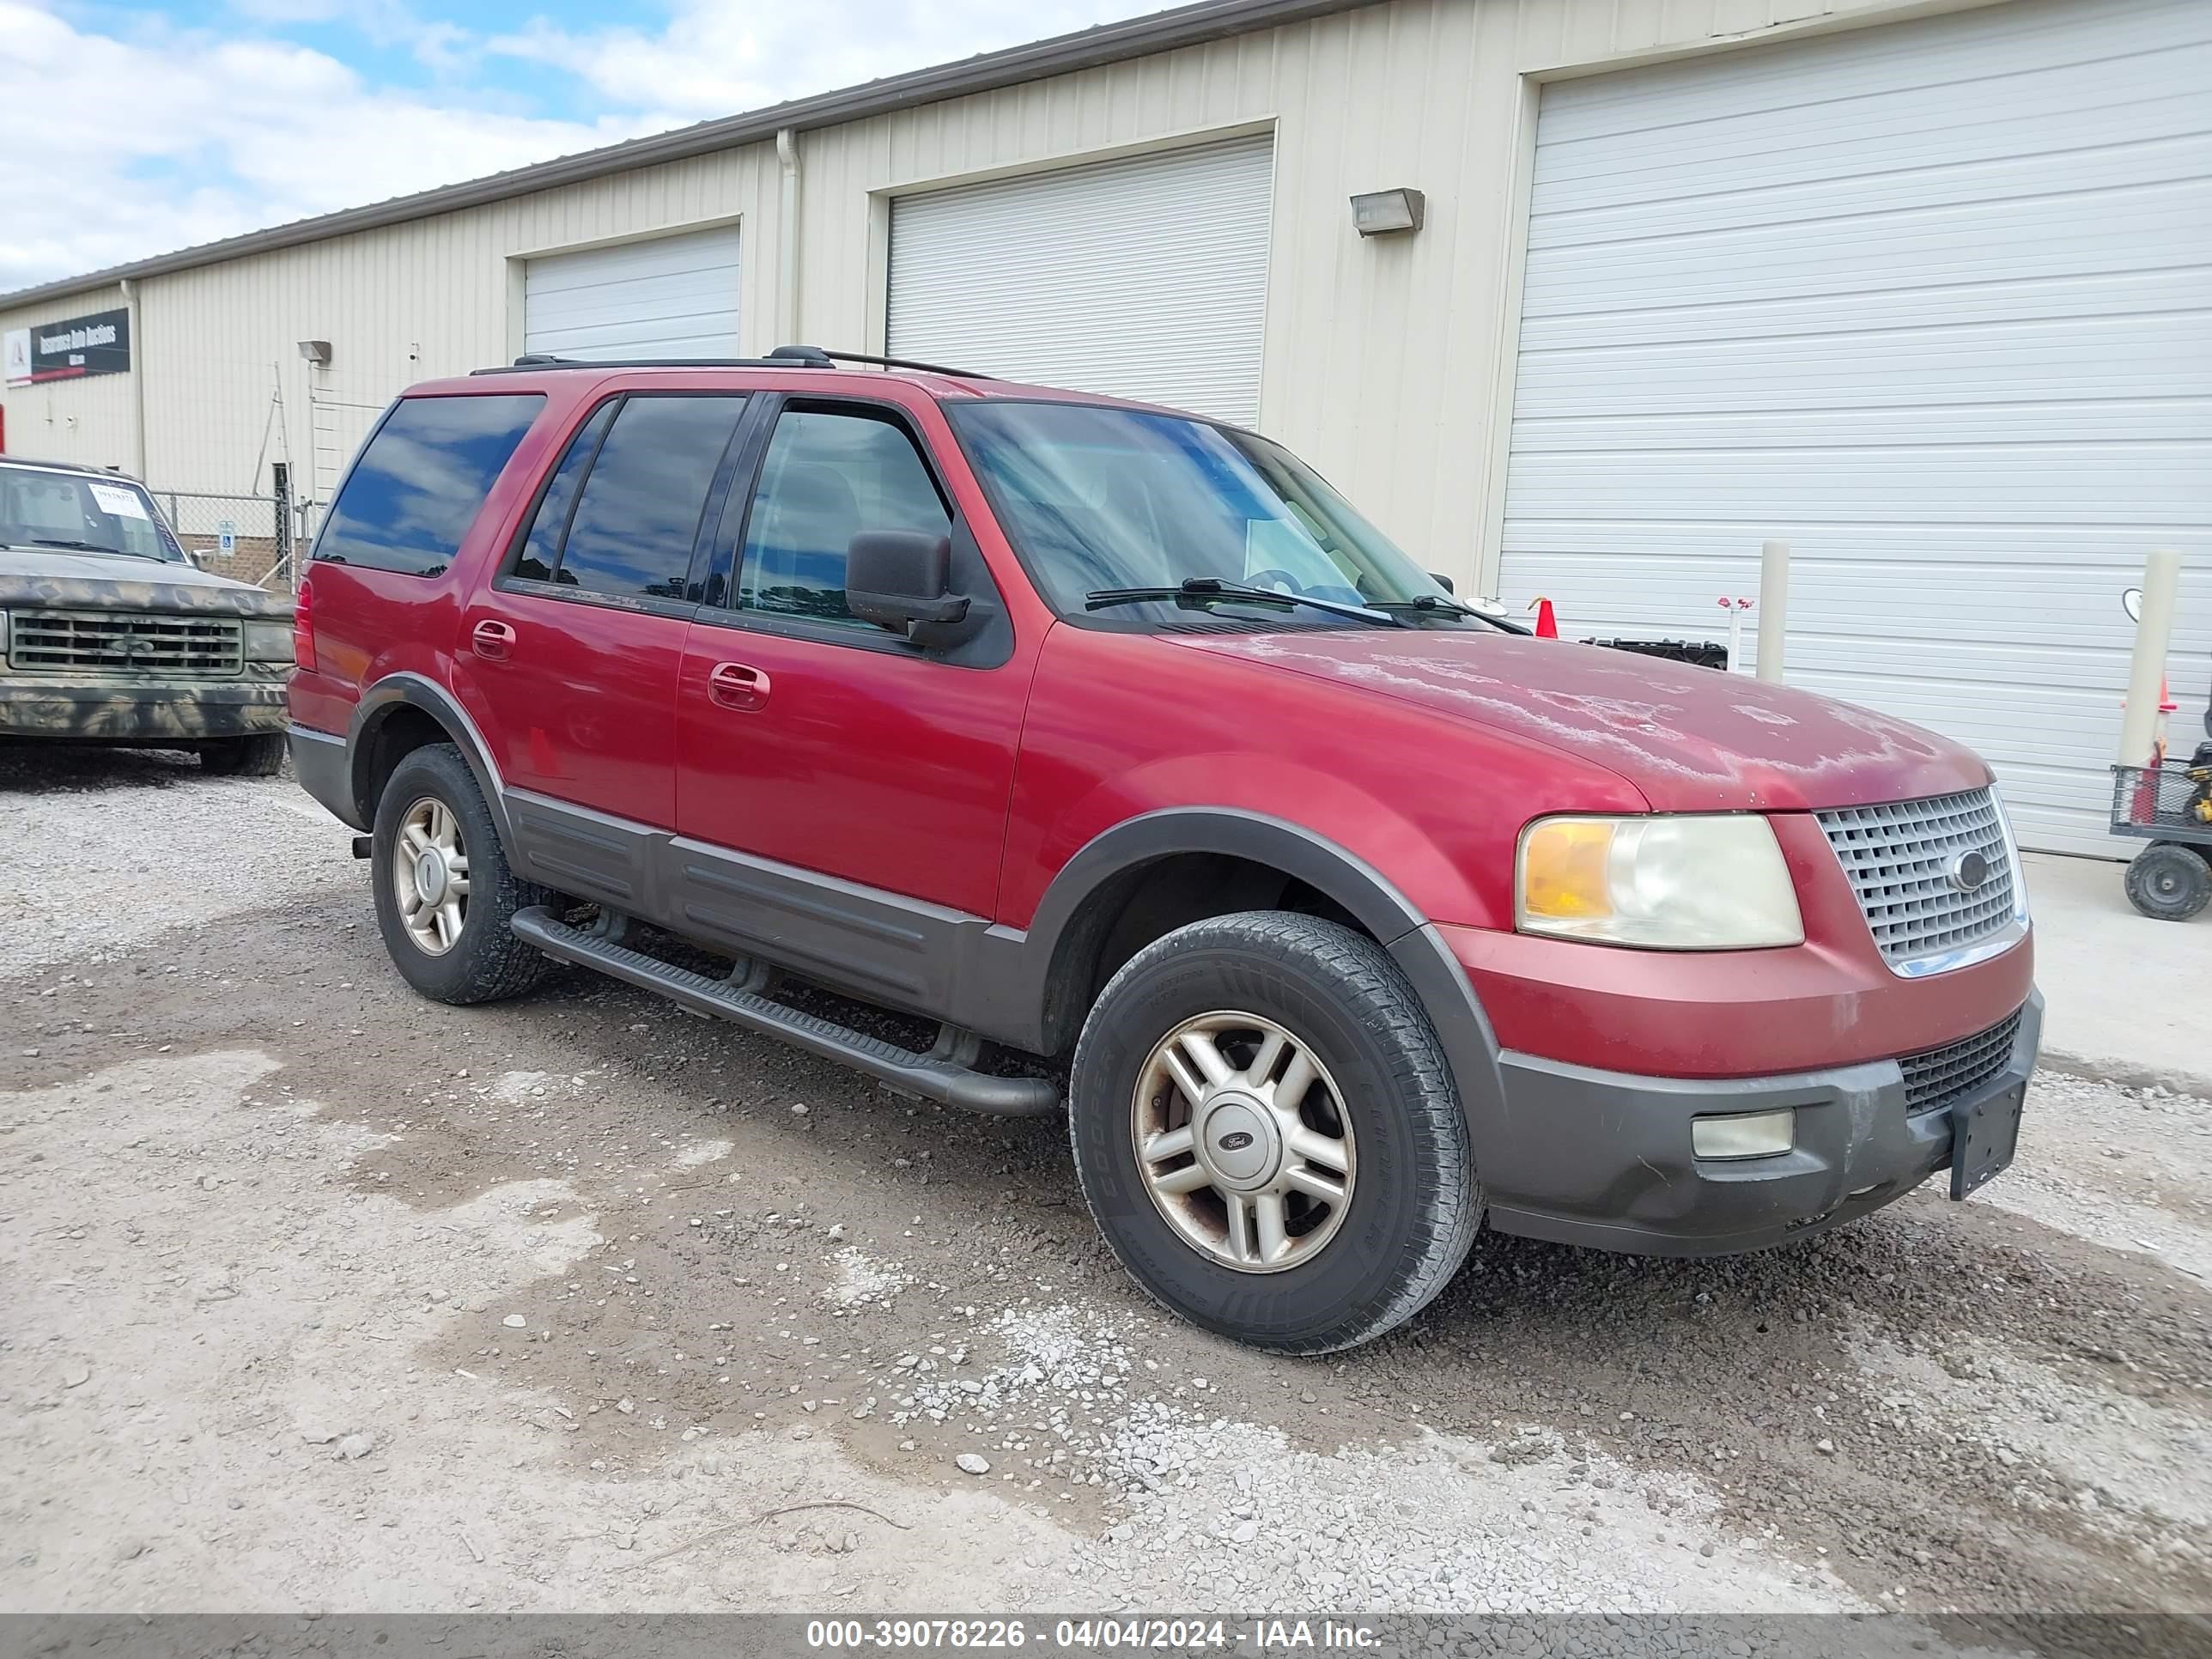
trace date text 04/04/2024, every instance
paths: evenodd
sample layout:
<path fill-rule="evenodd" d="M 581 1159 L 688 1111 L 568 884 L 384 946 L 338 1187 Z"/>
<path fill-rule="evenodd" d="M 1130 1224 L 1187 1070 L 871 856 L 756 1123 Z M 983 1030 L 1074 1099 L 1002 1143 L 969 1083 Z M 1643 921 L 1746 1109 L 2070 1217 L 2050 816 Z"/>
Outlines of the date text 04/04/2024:
<path fill-rule="evenodd" d="M 1018 1619 L 973 1618 L 808 1620 L 805 1644 L 821 1650 L 1036 1649 L 1043 1652 L 1149 1651 L 1289 1651 L 1301 1649 L 1361 1650 L 1376 1646 L 1379 1635 L 1371 1626 L 1341 1620 L 1266 1619 L 1241 1621 L 1216 1618 L 1065 1618 L 1048 1623 Z"/>

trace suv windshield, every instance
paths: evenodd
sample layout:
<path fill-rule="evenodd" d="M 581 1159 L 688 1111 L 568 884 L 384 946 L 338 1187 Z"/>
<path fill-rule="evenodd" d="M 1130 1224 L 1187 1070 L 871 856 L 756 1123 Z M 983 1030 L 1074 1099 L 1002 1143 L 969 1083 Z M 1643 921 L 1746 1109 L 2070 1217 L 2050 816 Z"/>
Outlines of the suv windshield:
<path fill-rule="evenodd" d="M 947 410 L 1005 529 L 1050 601 L 1064 614 L 1170 623 L 1198 605 L 1267 627 L 1358 627 L 1391 619 L 1446 628 L 1481 623 L 1311 471 L 1282 447 L 1253 434 L 1188 417 L 1097 405 L 991 399 Z M 1237 586 L 1372 611 L 1368 617 L 1238 596 Z M 1170 590 L 1151 598 L 1131 590 Z"/>
<path fill-rule="evenodd" d="M 185 562 L 181 549 L 161 529 L 151 499 L 137 483 L 121 478 L 104 478 L 37 467 L 0 464 L 0 544 L 19 547 L 114 553 L 167 562 Z"/>

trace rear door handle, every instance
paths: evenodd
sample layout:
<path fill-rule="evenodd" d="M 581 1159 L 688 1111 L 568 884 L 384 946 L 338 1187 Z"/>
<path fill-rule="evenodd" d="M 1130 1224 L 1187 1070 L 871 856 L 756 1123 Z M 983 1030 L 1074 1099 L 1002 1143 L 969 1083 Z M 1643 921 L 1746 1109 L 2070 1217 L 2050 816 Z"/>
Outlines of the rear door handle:
<path fill-rule="evenodd" d="M 483 620 L 476 624 L 471 632 L 472 648 L 477 656 L 489 659 L 499 660 L 507 659 L 516 639 L 514 629 L 506 623 L 494 620 Z"/>
<path fill-rule="evenodd" d="M 766 672 L 743 664 L 726 662 L 714 665 L 708 676 L 710 700 L 721 707 L 741 711 L 757 710 L 765 706 L 771 690 L 771 679 Z"/>

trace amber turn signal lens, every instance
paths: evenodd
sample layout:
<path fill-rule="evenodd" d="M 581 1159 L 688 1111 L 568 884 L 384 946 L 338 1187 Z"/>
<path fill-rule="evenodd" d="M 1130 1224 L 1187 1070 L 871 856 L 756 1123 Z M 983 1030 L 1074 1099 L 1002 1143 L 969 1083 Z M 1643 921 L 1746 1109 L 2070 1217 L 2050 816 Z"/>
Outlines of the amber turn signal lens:
<path fill-rule="evenodd" d="M 1604 820 L 1560 818 L 1539 823 L 1529 831 L 1523 850 L 1522 908 L 1527 917 L 1562 920 L 1609 916 L 1613 908 L 1609 892 L 1610 855 L 1615 825 Z"/>

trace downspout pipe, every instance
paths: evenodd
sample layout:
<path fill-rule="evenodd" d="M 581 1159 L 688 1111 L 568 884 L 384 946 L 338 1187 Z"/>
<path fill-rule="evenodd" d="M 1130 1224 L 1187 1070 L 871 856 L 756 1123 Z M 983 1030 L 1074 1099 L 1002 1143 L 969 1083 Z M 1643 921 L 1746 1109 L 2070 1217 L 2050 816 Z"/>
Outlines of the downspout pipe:
<path fill-rule="evenodd" d="M 776 345 L 797 343 L 799 330 L 799 166 L 795 130 L 786 126 L 776 132 L 775 145 L 781 172 L 777 234 L 779 261 L 776 307 Z"/>
<path fill-rule="evenodd" d="M 127 311 L 131 360 L 130 374 L 132 384 L 134 440 L 133 474 L 143 482 L 147 473 L 145 401 L 145 379 L 140 284 L 136 278 L 121 278 L 118 285 Z"/>

